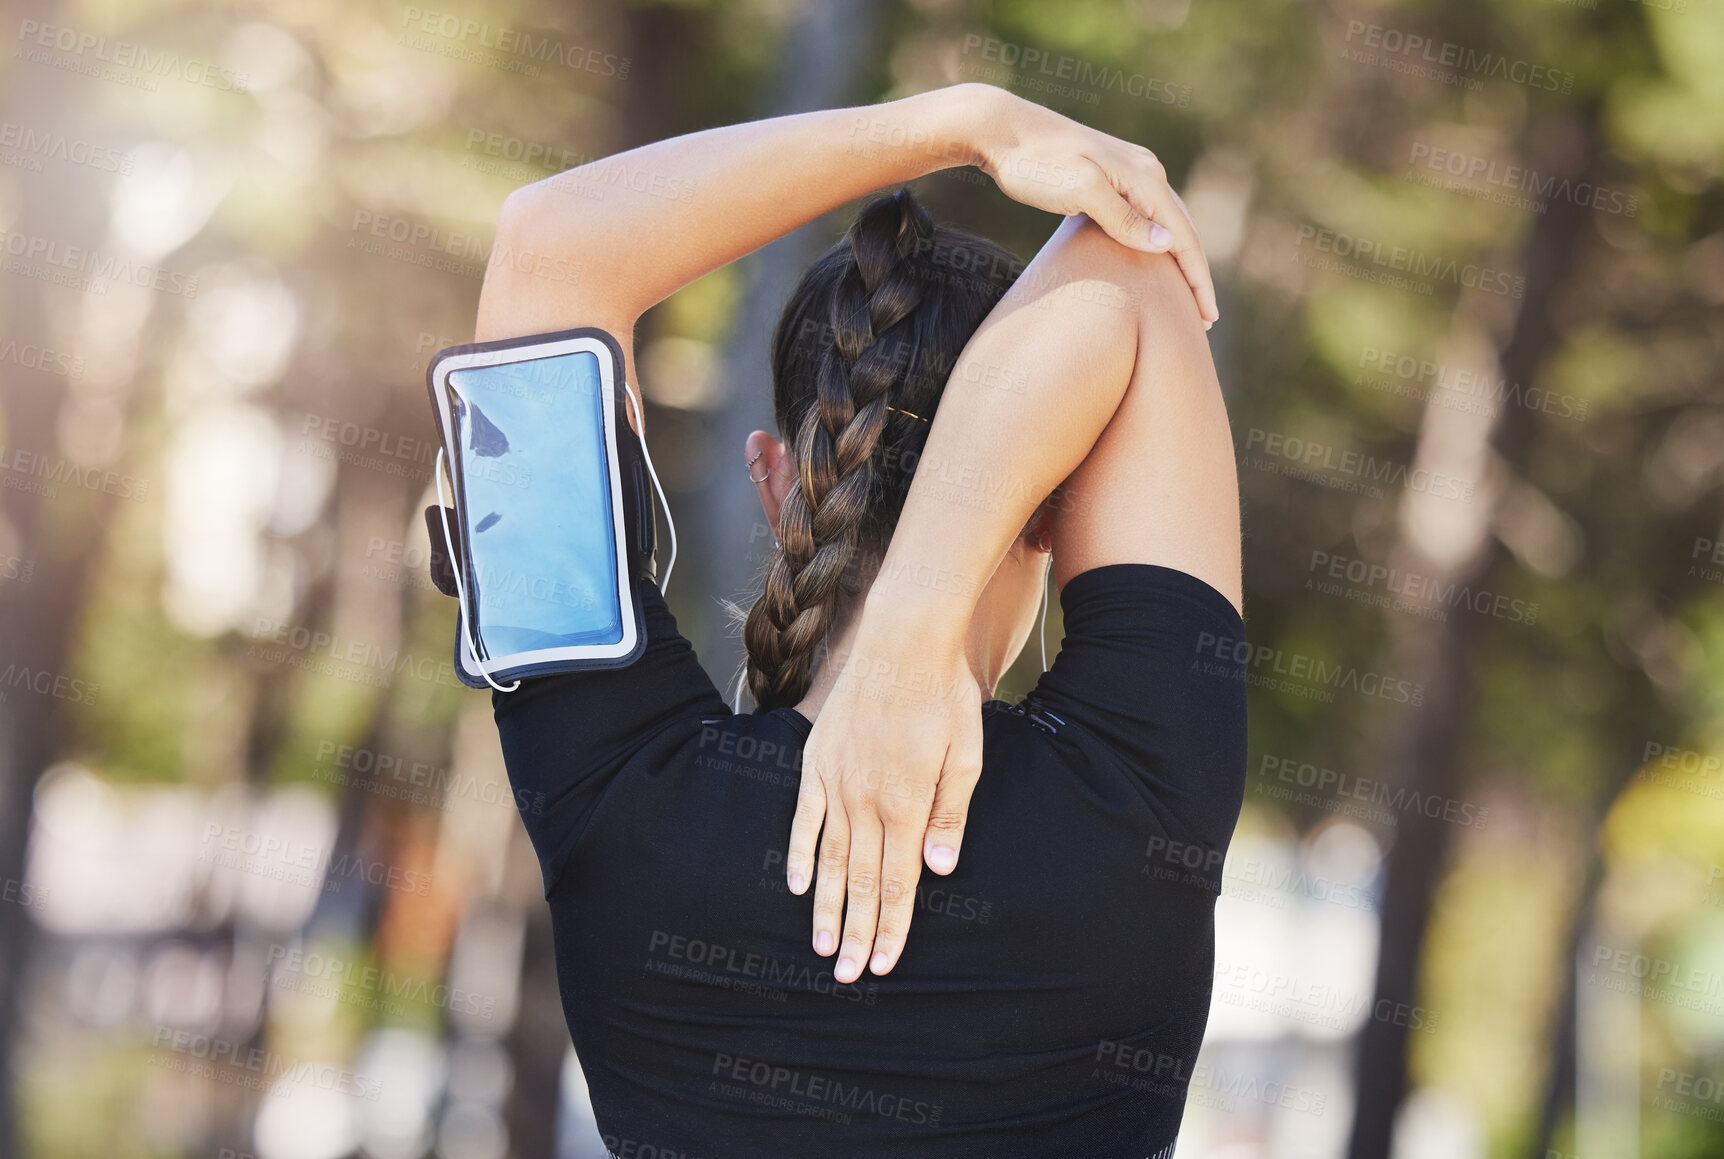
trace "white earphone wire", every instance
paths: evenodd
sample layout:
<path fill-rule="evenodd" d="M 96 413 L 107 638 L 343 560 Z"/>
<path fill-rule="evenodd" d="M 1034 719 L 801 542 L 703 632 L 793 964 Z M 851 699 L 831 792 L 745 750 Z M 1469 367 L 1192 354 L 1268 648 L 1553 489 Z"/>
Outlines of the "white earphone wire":
<path fill-rule="evenodd" d="M 1050 596 L 1051 578 L 1051 554 L 1044 575 L 1044 595 L 1039 624 L 1039 632 L 1042 667 L 1044 674 L 1048 669 L 1045 629 Z"/>
<path fill-rule="evenodd" d="M 644 410 L 634 390 L 624 379 L 623 385 L 629 401 L 633 404 L 636 420 L 641 430 L 639 441 L 643 456 L 663 510 L 671 542 L 671 554 L 665 570 L 664 578 L 659 584 L 661 594 L 665 593 L 677 556 L 677 538 L 667 499 L 653 464 L 644 434 Z"/>

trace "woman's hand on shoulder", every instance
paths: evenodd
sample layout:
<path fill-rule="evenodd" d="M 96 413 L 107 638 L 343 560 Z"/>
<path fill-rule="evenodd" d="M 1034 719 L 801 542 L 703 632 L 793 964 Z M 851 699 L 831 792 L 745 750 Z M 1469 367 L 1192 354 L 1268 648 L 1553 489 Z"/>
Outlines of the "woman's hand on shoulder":
<path fill-rule="evenodd" d="M 854 655 L 830 657 L 844 672 L 822 706 L 804 750 L 800 789 L 786 865 L 791 892 L 814 888 L 814 948 L 823 956 L 839 953 L 833 976 L 841 983 L 855 982 L 866 968 L 881 975 L 896 965 L 911 924 L 922 863 L 944 875 L 956 867 L 972 791 L 980 777 L 982 758 L 981 691 L 961 647 L 927 648 L 912 640 L 868 646 L 865 626 Z"/>
<path fill-rule="evenodd" d="M 1149 148 L 1111 136 L 995 86 L 973 85 L 976 90 L 993 90 L 966 94 L 977 110 L 973 145 L 979 166 L 1014 200 L 1062 216 L 1085 214 L 1117 241 L 1130 248 L 1150 252 L 1171 252 L 1195 295 L 1200 315 L 1207 325 L 1219 319 L 1214 286 L 1198 233 L 1181 198 L 1169 184 L 1164 165 Z"/>

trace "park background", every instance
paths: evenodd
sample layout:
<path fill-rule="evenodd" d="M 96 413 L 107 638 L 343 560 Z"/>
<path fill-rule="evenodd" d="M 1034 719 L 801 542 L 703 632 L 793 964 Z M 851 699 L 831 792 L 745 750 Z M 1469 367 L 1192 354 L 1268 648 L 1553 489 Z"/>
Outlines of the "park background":
<path fill-rule="evenodd" d="M 1007 0 L 452 1 L 443 9 L 364 0 L 25 0 L 7 8 L 0 112 L 0 1154 L 35 1159 L 250 1156 L 261 1159 L 587 1157 L 602 1155 L 561 1019 L 537 871 L 504 780 L 487 696 L 458 687 L 449 666 L 454 604 L 429 587 L 423 524 L 435 451 L 423 369 L 436 349 L 468 340 L 498 207 L 509 189 L 664 136 L 778 113 L 871 102 L 960 81 L 987 80 L 1157 151 L 1198 221 L 1220 289 L 1222 321 L 1209 333 L 1240 452 L 1251 685 L 1251 776 L 1219 903 L 1216 993 L 1179 1158 L 1690 1159 L 1724 1154 L 1724 243 L 1724 5 L 1714 0 L 1330 0 Z M 770 424 L 765 335 L 794 275 L 848 221 L 849 206 L 684 289 L 643 318 L 638 340 L 653 450 L 682 539 L 670 604 L 718 681 L 740 655 L 718 600 L 746 594 L 765 544 L 738 451 L 745 431 Z M 958 168 L 914 183 L 936 215 L 998 238 L 1026 260 L 1057 223 Z M 1022 696 L 1040 669 L 1032 646 L 1000 694 Z"/>

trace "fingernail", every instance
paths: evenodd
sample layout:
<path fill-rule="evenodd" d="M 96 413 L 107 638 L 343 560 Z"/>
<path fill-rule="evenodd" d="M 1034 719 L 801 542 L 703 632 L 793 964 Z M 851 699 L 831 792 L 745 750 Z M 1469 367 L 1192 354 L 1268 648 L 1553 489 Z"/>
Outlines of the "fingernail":
<path fill-rule="evenodd" d="M 1149 232 L 1149 237 L 1151 244 L 1160 247 L 1165 247 L 1171 244 L 1173 236 L 1167 228 L 1158 223 L 1152 223 Z"/>
<path fill-rule="evenodd" d="M 955 867 L 958 852 L 950 847 L 937 845 L 932 847 L 928 851 L 927 857 L 930 867 L 937 872 L 948 872 Z"/>
<path fill-rule="evenodd" d="M 847 982 L 853 980 L 848 975 L 857 970 L 856 964 L 853 959 L 847 957 L 840 959 L 833 975 L 840 981 Z"/>
<path fill-rule="evenodd" d="M 881 974 L 885 973 L 889 965 L 889 960 L 887 955 L 883 952 L 879 952 L 874 955 L 870 967 L 873 972 L 877 974 Z"/>
<path fill-rule="evenodd" d="M 834 937 L 829 931 L 823 930 L 816 934 L 814 943 L 817 953 L 823 956 L 831 954 L 834 948 Z"/>
<path fill-rule="evenodd" d="M 806 887 L 806 878 L 800 873 L 794 872 L 789 875 L 789 888 L 792 893 L 801 894 Z"/>

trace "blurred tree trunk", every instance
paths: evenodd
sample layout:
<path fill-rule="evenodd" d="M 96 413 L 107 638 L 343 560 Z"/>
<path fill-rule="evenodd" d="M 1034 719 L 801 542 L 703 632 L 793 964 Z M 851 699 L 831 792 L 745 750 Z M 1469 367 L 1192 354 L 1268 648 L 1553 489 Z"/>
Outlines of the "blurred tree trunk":
<path fill-rule="evenodd" d="M 541 903 L 526 907 L 518 1014 L 503 1043 L 512 1063 L 513 1081 L 504 1108 L 511 1155 L 519 1159 L 555 1159 L 563 1061 L 569 1044 L 566 1020 L 561 1017 L 561 996 L 556 975 L 553 934 L 548 906 Z"/>
<path fill-rule="evenodd" d="M 742 447 L 749 432 L 757 428 L 775 432 L 768 353 L 771 333 L 784 300 L 808 263 L 831 240 L 824 225 L 816 220 L 770 243 L 743 261 L 750 277 L 720 369 L 726 403 L 711 423 L 713 453 L 720 457 L 715 481 L 690 497 L 694 567 L 708 578 L 707 590 L 746 606 L 773 533 L 765 527 L 754 489 L 744 481 Z M 805 5 L 781 55 L 782 72 L 762 117 L 779 116 L 856 103 L 878 38 L 882 0 L 825 0 Z M 743 657 L 740 639 L 724 615 L 713 615 L 700 621 L 707 627 L 694 641 L 701 662 L 728 701 Z"/>
<path fill-rule="evenodd" d="M 1462 786 L 1459 744 L 1471 712 L 1470 656 L 1479 626 L 1474 615 L 1463 612 L 1444 625 L 1420 619 L 1408 631 L 1404 677 L 1427 685 L 1425 708 L 1408 714 L 1389 766 L 1400 771 L 1398 785 L 1423 795 L 1452 799 Z M 1414 1003 L 1435 891 L 1451 846 L 1453 826 L 1435 821 L 1403 824 L 1387 857 L 1379 957 L 1373 1002 Z M 1568 199 L 1553 199 L 1532 230 L 1522 267 L 1526 281 L 1522 303 L 1498 363 L 1505 382 L 1531 385 L 1560 340 L 1551 315 L 1555 292 L 1572 273 L 1576 249 L 1591 226 L 1593 211 Z M 1349 1159 L 1383 1159 L 1389 1154 L 1396 1114 L 1408 1090 L 1408 1028 L 1391 1019 L 1370 1018 L 1361 1033 Z M 1602 179 L 1597 106 L 1557 112 L 1534 124 L 1525 139 L 1539 169 L 1591 182 Z M 1516 471 L 1525 462 L 1540 414 L 1531 408 L 1505 404 L 1495 423 L 1494 449 L 1503 462 Z M 1492 539 L 1471 566 L 1432 576 L 1444 582 L 1491 585 L 1488 577 L 1499 555 Z M 1553 140 L 1562 156 L 1543 155 Z"/>
<path fill-rule="evenodd" d="M 70 496 L 91 500 L 81 527 L 66 518 L 53 530 L 42 526 L 44 498 L 21 486 L 0 488 L 0 514 L 13 537 L 11 553 L 36 565 L 31 583 L 0 583 L 0 668 L 59 674 L 66 672 L 70 636 L 99 539 L 91 532 L 111 507 L 113 496 Z M 56 751 L 64 713 L 77 707 L 10 683 L 0 694 L 0 884 L 23 881 L 34 788 Z M 0 903 L 0 1155 L 22 1155 L 19 1121 L 18 1053 L 25 979 L 36 928 L 21 905 Z M 0 380 L 0 403 L 4 416 L 0 447 L 4 454 L 53 452 L 65 391 L 58 378 L 12 364 Z M 80 174 L 28 174 L 12 183 L 20 198 L 15 228 L 80 244 L 99 237 L 106 223 L 93 213 L 106 208 L 105 199 L 55 186 L 88 178 Z M 14 62 L 8 71 L 11 88 L 4 102 L 7 118 L 39 131 L 67 129 L 68 88 L 78 83 L 75 75 Z M 43 342 L 49 327 L 44 299 L 49 283 L 26 277 L 10 277 L 4 288 L 4 338 L 25 342 Z M 60 6 L 50 0 L 24 0 L 11 10 L 15 19 L 55 23 Z"/>
<path fill-rule="evenodd" d="M 1566 966 L 1562 991 L 1557 1003 L 1549 1037 L 1548 1066 L 1537 1128 L 1527 1152 L 1528 1159 L 1545 1159 L 1561 1121 L 1573 1107 L 1576 1089 L 1579 971 L 1575 965 L 1604 876 L 1602 860 L 1596 850 L 1588 863 L 1587 875 L 1569 922 L 1562 961 Z"/>
<path fill-rule="evenodd" d="M 1645 737 L 1674 735 L 1677 729 L 1647 679 L 1629 681 L 1629 693 L 1613 701 L 1611 734 L 1622 739 L 1622 747 L 1611 764 L 1614 774 L 1584 818 L 1584 837 L 1589 843 L 1585 875 L 1569 915 L 1562 947 L 1563 982 L 1548 1033 L 1547 1069 L 1536 1131 L 1526 1153 L 1528 1159 L 1544 1159 L 1564 1119 L 1574 1109 L 1577 1085 L 1577 1045 L 1580 957 L 1588 931 L 1594 929 L 1594 908 L 1606 877 L 1601 836 L 1606 819 L 1645 761 Z"/>
<path fill-rule="evenodd" d="M 64 672 L 70 626 L 80 603 L 83 575 L 88 565 L 88 546 L 71 558 L 50 557 L 38 520 L 39 498 L 19 489 L 7 488 L 0 509 L 17 536 L 15 554 L 36 564 L 33 583 L 24 591 L 16 584 L 0 585 L 0 664 L 49 673 Z M 12 688 L 0 702 L 0 883 L 23 881 L 33 795 L 38 779 L 54 756 L 54 702 L 41 699 L 25 688 Z M 24 978 L 35 930 L 21 905 L 0 905 L 0 1135 L 0 1154 L 19 1155 L 17 1079 L 19 1033 L 23 1024 Z M 5 378 L 5 449 L 52 447 L 58 396 L 41 383 L 16 385 L 25 372 L 13 370 Z M 11 334 L 42 334 L 44 318 L 35 285 L 29 285 L 6 312 Z M 22 219 L 33 220 L 27 209 Z"/>

